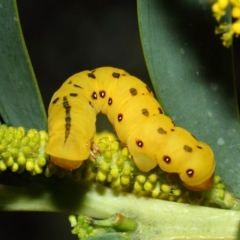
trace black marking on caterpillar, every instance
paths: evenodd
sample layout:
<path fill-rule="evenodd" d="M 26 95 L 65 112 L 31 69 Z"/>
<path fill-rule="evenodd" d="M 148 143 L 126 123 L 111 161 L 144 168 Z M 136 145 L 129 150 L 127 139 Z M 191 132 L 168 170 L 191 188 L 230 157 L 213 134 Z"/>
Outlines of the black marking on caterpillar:
<path fill-rule="evenodd" d="M 193 150 L 190 146 L 186 145 L 185 144 L 183 148 L 184 150 L 184 151 L 188 152 L 192 152 Z"/>
<path fill-rule="evenodd" d="M 54 104 L 56 104 L 59 99 L 59 97 L 58 97 L 51 102 Z"/>
<path fill-rule="evenodd" d="M 76 84 L 72 85 L 77 88 L 81 88 L 82 90 L 82 87 Z"/>
<path fill-rule="evenodd" d="M 64 142 L 65 144 L 67 140 L 70 133 L 71 123 L 71 118 L 70 114 L 71 106 L 70 106 L 66 96 L 64 96 L 63 99 L 63 106 L 65 109 L 66 116 L 65 119 L 65 137 Z"/>
<path fill-rule="evenodd" d="M 79 96 L 78 95 L 77 93 L 70 93 L 70 96 L 75 97 Z"/>
<path fill-rule="evenodd" d="M 88 77 L 93 78 L 91 79 L 96 79 L 96 77 L 93 73 L 93 72 L 89 73 L 88 72 Z"/>
<path fill-rule="evenodd" d="M 143 111 L 141 111 L 144 116 L 149 116 L 149 111 L 145 108 L 143 109 L 141 110 Z"/>
<path fill-rule="evenodd" d="M 167 132 L 162 128 L 158 128 L 157 131 L 159 134 L 167 134 Z"/>
<path fill-rule="evenodd" d="M 112 76 L 115 78 L 119 78 L 120 76 L 120 74 L 115 72 L 111 74 L 113 75 Z"/>
<path fill-rule="evenodd" d="M 93 106 L 90 100 L 89 102 L 90 105 L 93 109 Z"/>
<path fill-rule="evenodd" d="M 160 114 L 163 114 L 163 110 L 159 107 L 158 109 Z"/>
<path fill-rule="evenodd" d="M 136 96 L 138 93 L 136 89 L 137 88 L 130 88 L 130 90 L 129 90 L 132 96 Z"/>
<path fill-rule="evenodd" d="M 152 92 L 150 88 L 146 85 L 146 87 L 150 94 Z"/>

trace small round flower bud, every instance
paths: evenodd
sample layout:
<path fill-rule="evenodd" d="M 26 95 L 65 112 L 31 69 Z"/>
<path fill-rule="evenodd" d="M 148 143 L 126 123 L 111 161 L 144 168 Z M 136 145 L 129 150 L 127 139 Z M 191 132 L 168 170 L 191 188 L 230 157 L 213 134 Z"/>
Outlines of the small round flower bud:
<path fill-rule="evenodd" d="M 34 167 L 34 171 L 38 174 L 42 173 L 42 168 L 37 164 L 35 164 Z"/>
<path fill-rule="evenodd" d="M 219 6 L 219 8 L 224 9 L 226 8 L 229 3 L 229 1 L 227 0 L 218 0 L 217 3 Z"/>
<path fill-rule="evenodd" d="M 26 162 L 26 160 L 24 156 L 23 155 L 19 155 L 21 156 L 18 156 L 17 161 L 17 163 L 21 166 L 25 164 Z"/>
<path fill-rule="evenodd" d="M 7 144 L 5 143 L 1 143 L 0 146 L 0 152 L 3 152 L 7 150 Z"/>
<path fill-rule="evenodd" d="M 28 136 L 24 136 L 21 141 L 23 145 L 27 145 L 29 143 L 30 139 Z"/>
<path fill-rule="evenodd" d="M 97 181 L 104 182 L 106 179 L 106 173 L 102 171 L 99 171 L 97 174 L 96 179 Z"/>
<path fill-rule="evenodd" d="M 8 132 L 5 136 L 4 139 L 7 144 L 9 144 L 14 138 L 14 134 L 12 132 Z"/>
<path fill-rule="evenodd" d="M 131 167 L 129 165 L 125 165 L 122 170 L 122 174 L 125 175 L 130 175 L 131 171 Z"/>
<path fill-rule="evenodd" d="M 11 167 L 12 172 L 14 172 L 18 171 L 19 167 L 17 163 L 13 163 L 13 165 Z"/>
<path fill-rule="evenodd" d="M 0 159 L 0 171 L 5 171 L 7 168 L 6 164 L 2 161 Z"/>
<path fill-rule="evenodd" d="M 34 170 L 34 164 L 33 159 L 29 158 L 28 158 L 26 162 L 26 170 L 30 172 Z"/>
<path fill-rule="evenodd" d="M 117 141 L 114 141 L 110 142 L 110 148 L 115 151 L 117 151 L 119 148 L 119 142 Z"/>
<path fill-rule="evenodd" d="M 153 183 L 156 182 L 157 178 L 157 174 L 153 173 L 154 174 L 150 174 L 148 177 L 148 180 Z"/>
<path fill-rule="evenodd" d="M 14 163 L 14 161 L 12 157 L 10 156 L 8 159 L 7 158 L 5 162 L 6 166 L 11 167 Z"/>
<path fill-rule="evenodd" d="M 37 130 L 35 129 L 30 129 L 27 134 L 27 136 L 31 138 L 31 140 L 34 136 L 36 132 L 37 134 Z"/>
<path fill-rule="evenodd" d="M 10 153 L 12 157 L 18 157 L 19 152 L 18 148 L 10 148 L 9 150 L 9 154 Z"/>
<path fill-rule="evenodd" d="M 181 194 L 181 190 L 179 189 L 175 189 L 173 190 L 172 191 L 174 196 L 180 196 Z"/>
<path fill-rule="evenodd" d="M 47 161 L 46 161 L 45 157 L 39 157 L 37 160 L 38 165 L 41 167 L 45 166 Z"/>
<path fill-rule="evenodd" d="M 164 193 L 169 193 L 171 190 L 170 186 L 169 186 L 166 184 L 162 184 L 161 189 Z"/>
<path fill-rule="evenodd" d="M 22 139 L 25 134 L 25 129 L 23 127 L 19 127 L 18 129 L 17 127 L 15 134 L 14 133 L 14 138 L 19 140 Z"/>
<path fill-rule="evenodd" d="M 107 162 L 103 161 L 102 161 L 99 166 L 99 170 L 100 170 L 104 172 L 108 172 L 109 170 L 109 164 Z"/>
<path fill-rule="evenodd" d="M 110 175 L 114 178 L 117 178 L 119 174 L 119 172 L 117 167 L 113 167 L 110 171 Z"/>
<path fill-rule="evenodd" d="M 143 186 L 144 190 L 147 191 L 151 191 L 152 190 L 154 186 L 151 182 L 147 181 L 146 181 Z"/>
<path fill-rule="evenodd" d="M 8 152 L 3 152 L 1 155 L 3 159 L 8 160 L 11 156 L 12 155 Z"/>
<path fill-rule="evenodd" d="M 21 144 L 21 140 L 16 138 L 12 140 L 14 141 L 11 142 L 11 147 L 18 148 L 20 148 Z"/>
<path fill-rule="evenodd" d="M 30 155 L 32 151 L 30 147 L 28 146 L 24 146 L 21 150 L 21 151 L 25 156 L 29 156 Z"/>
<path fill-rule="evenodd" d="M 120 177 L 116 178 L 112 181 L 111 187 L 112 186 L 114 188 L 120 187 L 121 185 Z"/>
<path fill-rule="evenodd" d="M 122 150 L 121 155 L 122 153 L 122 156 L 128 157 L 129 156 L 129 152 L 127 148 L 125 146 Z"/>
<path fill-rule="evenodd" d="M 31 140 L 33 141 L 31 142 L 38 143 L 40 142 L 40 135 L 37 133 L 35 133 Z"/>
<path fill-rule="evenodd" d="M 134 189 L 137 191 L 143 191 L 143 185 L 139 182 L 137 180 L 134 184 Z"/>
<path fill-rule="evenodd" d="M 136 179 L 137 179 L 138 182 L 143 183 L 146 181 L 146 176 L 141 174 L 139 174 Z"/>
<path fill-rule="evenodd" d="M 125 175 L 121 176 L 121 183 L 124 185 L 128 185 L 130 182 L 130 177 L 128 176 L 123 176 Z"/>
<path fill-rule="evenodd" d="M 240 7 L 233 7 L 232 10 L 231 14 L 233 18 L 240 18 Z"/>
<path fill-rule="evenodd" d="M 108 150 L 107 149 L 104 153 L 104 157 L 107 159 L 111 159 L 112 157 L 112 151 Z"/>

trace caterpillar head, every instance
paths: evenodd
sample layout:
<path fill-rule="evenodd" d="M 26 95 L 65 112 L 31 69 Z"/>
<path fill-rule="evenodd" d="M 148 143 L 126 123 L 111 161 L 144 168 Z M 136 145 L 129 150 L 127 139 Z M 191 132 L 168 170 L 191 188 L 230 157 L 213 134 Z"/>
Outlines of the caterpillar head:
<path fill-rule="evenodd" d="M 193 190 L 204 190 L 209 189 L 212 185 L 213 175 L 215 167 L 214 155 L 211 149 L 207 144 L 197 141 L 189 132 L 182 128 L 175 127 L 173 131 L 169 134 L 168 141 L 162 143 L 159 147 L 165 150 L 157 152 L 157 160 L 159 165 L 162 170 L 169 172 L 173 172 L 178 173 L 180 178 L 183 182 L 186 187 Z"/>
<path fill-rule="evenodd" d="M 132 129 L 131 133 L 128 139 L 127 145 L 135 163 L 141 171 L 147 172 L 154 168 L 158 164 L 161 169 L 170 173 L 177 173 L 187 188 L 194 190 L 205 190 L 210 188 L 212 184 L 212 178 L 215 167 L 214 155 L 210 147 L 206 144 L 198 141 L 186 130 L 178 127 L 175 127 L 171 119 L 163 115 L 155 115 L 142 121 L 143 129 L 138 125 Z"/>

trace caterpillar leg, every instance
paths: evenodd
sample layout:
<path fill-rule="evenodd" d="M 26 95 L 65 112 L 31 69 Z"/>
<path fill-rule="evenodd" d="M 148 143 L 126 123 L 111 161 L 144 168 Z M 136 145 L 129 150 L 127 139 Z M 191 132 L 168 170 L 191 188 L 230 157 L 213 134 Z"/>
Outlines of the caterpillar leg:
<path fill-rule="evenodd" d="M 154 160 L 152 160 L 145 156 L 140 154 L 132 153 L 131 153 L 134 162 L 139 169 L 144 172 L 148 172 L 157 166 L 157 162 Z"/>
<path fill-rule="evenodd" d="M 96 143 L 92 142 L 90 150 L 90 157 L 94 160 L 96 160 L 96 156 L 95 153 L 99 153 L 97 154 L 101 155 L 101 151 Z"/>
<path fill-rule="evenodd" d="M 101 151 L 96 143 L 92 142 L 91 150 L 96 152 L 100 155 L 101 155 Z M 94 154 L 94 153 L 93 152 L 93 154 Z"/>

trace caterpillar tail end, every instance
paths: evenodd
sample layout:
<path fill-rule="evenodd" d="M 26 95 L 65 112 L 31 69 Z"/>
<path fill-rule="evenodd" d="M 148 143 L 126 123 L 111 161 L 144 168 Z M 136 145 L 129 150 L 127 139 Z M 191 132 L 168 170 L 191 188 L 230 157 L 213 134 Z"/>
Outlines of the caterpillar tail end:
<path fill-rule="evenodd" d="M 187 188 L 187 189 L 197 191 L 203 191 L 208 190 L 212 187 L 213 183 L 214 174 L 212 174 L 211 177 L 206 180 L 202 183 L 198 185 L 192 186 L 188 185 L 185 183 L 182 184 Z"/>

